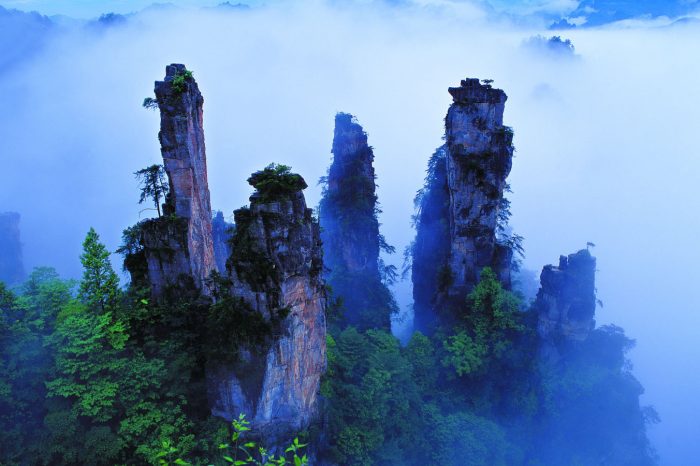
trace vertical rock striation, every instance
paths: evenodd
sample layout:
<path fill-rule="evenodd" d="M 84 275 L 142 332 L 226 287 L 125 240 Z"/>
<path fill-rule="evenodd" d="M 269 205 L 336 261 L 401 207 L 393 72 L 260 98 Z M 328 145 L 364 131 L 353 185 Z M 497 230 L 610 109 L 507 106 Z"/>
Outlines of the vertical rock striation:
<path fill-rule="evenodd" d="M 506 179 L 512 167 L 512 131 L 503 124 L 504 107 L 507 97 L 503 91 L 482 83 L 477 79 L 462 80 L 460 87 L 448 88 L 453 100 L 445 120 L 445 144 L 431 158 L 426 184 L 417 197 L 417 235 L 412 252 L 416 328 L 427 332 L 436 321 L 437 315 L 453 303 L 460 304 L 478 281 L 481 269 L 491 267 L 506 288 L 510 287 L 512 246 L 498 236 L 499 229 L 504 227 L 507 203 L 503 195 L 507 187 Z"/>
<path fill-rule="evenodd" d="M 234 225 L 225 221 L 222 211 L 217 211 L 214 215 L 212 221 L 212 234 L 214 255 L 217 271 L 222 274 L 226 274 L 226 263 L 230 255 L 229 241 L 230 241 Z"/>
<path fill-rule="evenodd" d="M 373 150 L 368 144 L 367 135 L 351 114 L 338 113 L 335 118 L 335 128 L 332 148 L 333 160 L 328 172 L 327 182 L 320 205 L 320 220 L 324 252 L 324 264 L 327 270 L 326 279 L 337 297 L 342 298 L 344 305 L 344 319 L 348 324 L 363 328 L 376 327 L 390 329 L 390 314 L 396 310 L 396 305 L 390 292 L 382 282 L 379 252 L 383 245 L 389 250 L 379 232 Z"/>
<path fill-rule="evenodd" d="M 250 199 L 250 207 L 234 211 L 236 229 L 231 242 L 232 254 L 227 264 L 232 295 L 241 301 L 249 311 L 263 317 L 271 330 L 263 344 L 240 344 L 230 351 L 239 354 L 235 362 L 211 364 L 208 369 L 208 387 L 213 414 L 231 419 L 243 412 L 252 423 L 252 427 L 272 444 L 279 445 L 289 434 L 307 428 L 318 416 L 320 379 L 326 365 L 325 285 L 321 276 L 323 265 L 318 223 L 313 219 L 311 209 L 307 208 L 302 190 L 307 185 L 300 176 L 269 167 L 248 179 L 258 189 Z"/>
<path fill-rule="evenodd" d="M 20 214 L 15 212 L 0 213 L 0 281 L 4 282 L 9 285 L 13 285 L 22 281 L 25 277 L 25 272 L 23 263 L 22 244 L 20 238 L 20 230 L 19 226 L 20 218 Z"/>
<path fill-rule="evenodd" d="M 413 284 L 414 314 L 414 328 L 428 334 L 436 324 L 437 314 L 434 310 L 435 301 L 438 294 L 446 289 L 449 284 L 449 269 L 448 262 L 451 244 L 449 223 L 450 205 L 449 189 L 447 183 L 446 146 L 439 147 L 430 159 L 424 188 L 419 191 L 415 200 L 417 212 L 415 219 L 417 228 L 415 241 L 412 246 L 412 264 L 411 273 Z"/>
<path fill-rule="evenodd" d="M 594 318 L 596 305 L 595 286 L 595 279 L 596 259 L 585 249 L 568 256 L 560 256 L 559 266 L 549 265 L 544 267 L 540 278 L 541 286 L 534 304 L 538 314 L 538 333 L 541 339 L 549 342 L 572 341 L 584 341 L 595 326 Z"/>
<path fill-rule="evenodd" d="M 506 287 L 510 286 L 511 249 L 497 242 L 496 231 L 506 183 L 512 164 L 512 131 L 503 125 L 503 111 L 507 96 L 503 91 L 482 83 L 477 79 L 462 80 L 460 87 L 448 89 L 454 100 L 448 111 L 446 119 L 447 176 L 450 199 L 450 219 L 451 247 L 449 265 L 453 276 L 447 293 L 452 297 L 464 297 L 477 282 L 480 270 L 488 266 L 493 268 L 500 280 Z"/>
<path fill-rule="evenodd" d="M 374 156 L 372 148 L 368 146 L 367 135 L 351 114 L 338 113 L 335 118 L 334 138 L 332 147 L 333 161 L 329 169 L 320 220 L 323 230 L 322 237 L 324 245 L 324 263 L 328 268 L 365 273 L 379 278 L 378 262 L 379 256 L 379 225 L 375 213 L 377 198 L 375 191 L 375 175 L 373 165 Z"/>
<path fill-rule="evenodd" d="M 155 82 L 155 92 L 161 118 L 161 128 L 159 134 L 162 155 L 170 189 L 164 208 L 164 217 L 143 222 L 139 225 L 141 249 L 146 265 L 138 268 L 136 261 L 126 261 L 133 279 L 145 269 L 145 279 L 150 286 L 154 297 L 161 296 L 169 284 L 188 284 L 207 294 L 205 281 L 216 267 L 214 256 L 212 233 L 212 223 L 203 128 L 203 98 L 191 73 L 181 64 L 167 65 L 165 80 Z"/>

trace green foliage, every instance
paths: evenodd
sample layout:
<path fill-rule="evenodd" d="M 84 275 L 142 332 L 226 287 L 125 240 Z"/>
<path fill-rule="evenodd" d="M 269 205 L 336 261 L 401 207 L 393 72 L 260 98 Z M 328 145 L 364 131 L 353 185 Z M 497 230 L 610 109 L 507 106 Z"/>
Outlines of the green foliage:
<path fill-rule="evenodd" d="M 550 440 L 537 445 L 541 456 L 550 464 L 591 464 L 604 456 L 610 464 L 632 464 L 641 466 L 655 464 L 655 455 L 646 437 L 646 424 L 658 422 L 658 416 L 652 407 L 640 408 L 639 397 L 644 390 L 631 373 L 625 354 L 633 345 L 633 341 L 627 338 L 619 327 L 605 326 L 593 331 L 586 341 L 563 348 L 567 364 L 545 364 L 541 366 L 543 409 L 547 415 L 539 427 L 538 435 L 546 435 Z"/>
<path fill-rule="evenodd" d="M 135 172 L 134 174 L 139 181 L 141 190 L 140 193 L 139 204 L 143 203 L 147 200 L 151 200 L 155 205 L 159 218 L 161 215 L 161 199 L 165 199 L 169 191 L 169 186 L 163 165 L 155 164 Z"/>
<path fill-rule="evenodd" d="M 494 272 L 489 268 L 484 268 L 481 273 L 480 281 L 467 298 L 467 305 L 461 316 L 461 324 L 457 333 L 444 340 L 444 348 L 447 354 L 442 362 L 446 366 L 453 366 L 458 376 L 476 373 L 484 369 L 493 361 L 508 359 L 508 353 L 513 350 L 515 336 L 525 331 L 518 299 L 514 294 L 503 289 Z"/>
<path fill-rule="evenodd" d="M 255 228 L 249 208 L 242 208 L 235 211 L 236 230 L 229 240 L 231 254 L 227 262 L 227 268 L 234 268 L 240 279 L 246 282 L 256 291 L 261 291 L 266 286 L 278 282 L 278 275 L 274 264 L 265 250 L 265 245 L 261 244 L 251 228 Z"/>
<path fill-rule="evenodd" d="M 361 330 L 373 328 L 389 329 L 391 316 L 398 313 L 398 307 L 391 292 L 385 284 L 376 277 L 364 272 L 350 272 L 346 270 L 334 270 L 327 275 L 327 282 L 332 285 L 330 294 L 333 306 L 331 308 L 332 315 L 329 321 L 329 326 L 337 326 L 341 328 L 348 325 L 352 325 Z M 390 282 L 394 272 L 390 269 L 385 271 Z"/>
<path fill-rule="evenodd" d="M 48 395 L 69 398 L 75 401 L 74 409 L 78 415 L 91 418 L 98 422 L 106 422 L 117 415 L 117 397 L 124 370 L 128 365 L 127 359 L 120 357 L 119 352 L 123 350 L 127 337 L 123 322 L 114 319 L 111 312 L 96 314 L 92 313 L 80 302 L 74 301 L 65 307 L 59 317 L 59 324 L 51 340 L 52 346 L 56 348 L 56 377 L 47 382 Z"/>
<path fill-rule="evenodd" d="M 91 227 L 83 243 L 83 253 L 80 258 L 84 270 L 79 292 L 81 300 L 86 304 L 91 311 L 104 313 L 114 309 L 119 298 L 119 280 L 109 261 L 109 253 L 105 246 L 99 242 L 99 236 Z"/>
<path fill-rule="evenodd" d="M 255 188 L 261 202 L 265 203 L 289 197 L 290 195 L 305 189 L 307 185 L 303 178 L 299 175 L 291 172 L 291 168 L 285 165 L 272 163 L 263 169 L 252 174 L 247 180 L 249 184 Z"/>
<path fill-rule="evenodd" d="M 185 70 L 181 72 L 177 72 L 173 78 L 172 83 L 172 90 L 175 95 L 179 95 L 183 93 L 187 88 L 187 82 L 193 80 L 193 72 L 189 70 Z"/>
<path fill-rule="evenodd" d="M 41 452 L 41 445 L 47 441 L 47 434 L 43 426 L 43 420 L 47 410 L 45 382 L 53 370 L 52 354 L 45 344 L 46 339 L 54 330 L 56 318 L 62 307 L 71 299 L 74 283 L 60 280 L 54 269 L 40 268 L 33 271 L 27 281 L 19 289 L 21 295 L 17 296 L 11 292 L 0 282 L 0 461 L 4 464 L 23 464 L 36 462 Z"/>
<path fill-rule="evenodd" d="M 252 348 L 264 346 L 272 333 L 272 324 L 265 319 L 263 315 L 255 310 L 241 298 L 232 296 L 230 292 L 231 282 L 216 272 L 212 272 L 211 281 L 211 288 L 216 301 L 209 308 L 207 319 L 206 355 L 208 360 L 222 363 L 235 363 L 238 359 L 238 350 L 242 347 Z M 284 309 L 277 317 L 284 318 L 289 309 Z"/>
<path fill-rule="evenodd" d="M 151 97 L 147 97 L 143 99 L 142 107 L 146 109 L 153 110 L 158 109 L 159 105 L 157 99 Z"/>
<path fill-rule="evenodd" d="M 257 466 L 280 466 L 284 465 L 303 466 L 309 464 L 309 459 L 303 451 L 307 444 L 300 443 L 298 437 L 294 439 L 290 445 L 286 447 L 283 454 L 279 455 L 272 454 L 268 449 L 251 440 L 246 438 L 251 430 L 249 421 L 247 421 L 244 414 L 240 414 L 238 419 L 232 421 L 232 431 L 230 435 L 230 441 L 218 443 L 218 453 L 223 461 L 218 464 L 230 464 L 236 466 L 252 465 Z M 189 465 L 192 464 L 180 458 L 176 458 L 178 450 L 169 440 L 162 440 L 160 449 L 157 454 L 158 464 L 166 466 L 175 465 Z"/>

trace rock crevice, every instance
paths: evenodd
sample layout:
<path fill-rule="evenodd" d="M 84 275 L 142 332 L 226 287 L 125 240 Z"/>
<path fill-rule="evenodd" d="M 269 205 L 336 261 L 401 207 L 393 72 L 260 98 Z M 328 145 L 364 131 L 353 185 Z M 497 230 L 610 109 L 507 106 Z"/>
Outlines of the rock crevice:
<path fill-rule="evenodd" d="M 181 64 L 167 65 L 165 80 L 155 82 L 156 101 L 160 110 L 160 128 L 159 137 L 164 165 L 170 189 L 163 208 L 163 217 L 139 223 L 141 252 L 146 263 L 145 268 L 133 260 L 134 267 L 130 268 L 132 280 L 137 279 L 139 271 L 146 269 L 146 279 L 154 297 L 160 298 L 169 285 L 183 285 L 186 281 L 205 295 L 210 294 L 206 282 L 216 265 L 214 255 L 212 229 L 212 217 L 208 184 L 203 124 L 203 98 L 191 73 Z"/>
<path fill-rule="evenodd" d="M 285 436 L 306 428 L 318 418 L 320 379 L 326 367 L 325 350 L 326 325 L 325 320 L 326 296 L 321 272 L 323 267 L 319 227 L 306 203 L 301 188 L 284 194 L 267 195 L 257 191 L 250 199 L 250 207 L 234 211 L 236 229 L 231 241 L 231 254 L 227 266 L 233 296 L 242 300 L 252 312 L 262 315 L 273 330 L 263 345 L 242 345 L 236 350 L 240 356 L 234 363 L 213 365 L 208 370 L 208 384 L 213 414 L 230 419 L 244 412 L 254 428 L 273 444 L 285 441 Z"/>

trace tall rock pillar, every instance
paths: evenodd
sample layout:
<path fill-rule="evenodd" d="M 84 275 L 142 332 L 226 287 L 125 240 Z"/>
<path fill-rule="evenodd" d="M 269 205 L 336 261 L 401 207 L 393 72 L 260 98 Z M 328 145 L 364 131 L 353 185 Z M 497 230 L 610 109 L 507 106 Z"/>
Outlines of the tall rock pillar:
<path fill-rule="evenodd" d="M 459 87 L 448 88 L 453 100 L 445 119 L 445 144 L 437 150 L 430 160 L 425 185 L 416 198 L 416 239 L 412 247 L 412 272 L 415 319 L 415 329 L 430 333 L 440 321 L 441 316 L 449 320 L 452 316 L 451 307 L 463 305 L 466 296 L 478 282 L 481 270 L 486 267 L 492 268 L 504 286 L 509 289 L 512 249 L 506 238 L 499 238 L 499 231 L 505 228 L 507 202 L 503 196 L 507 186 L 506 179 L 511 169 L 513 150 L 511 129 L 503 125 L 503 112 L 507 97 L 504 92 L 476 79 L 464 79 Z"/>
<path fill-rule="evenodd" d="M 265 437 L 268 444 L 277 445 L 288 440 L 288 436 L 306 428 L 318 418 L 320 381 L 326 365 L 325 285 L 321 276 L 323 265 L 319 226 L 306 204 L 302 190 L 307 186 L 301 176 L 289 173 L 287 167 L 278 167 L 255 173 L 248 181 L 258 189 L 250 199 L 250 207 L 234 211 L 236 228 L 231 241 L 232 252 L 227 265 L 232 295 L 242 316 L 237 327 L 250 326 L 250 322 L 258 322 L 253 329 L 246 331 L 247 338 L 232 342 L 232 347 L 223 349 L 226 353 L 238 355 L 234 361 L 211 361 L 207 370 L 209 396 L 213 414 L 230 420 L 244 413 L 255 431 Z"/>
<path fill-rule="evenodd" d="M 175 216 L 188 219 L 187 236 L 187 247 L 189 254 L 189 273 L 194 278 L 197 285 L 204 289 L 204 281 L 215 267 L 212 234 L 212 216 L 207 175 L 207 167 L 203 123 L 203 98 L 195 81 L 184 65 L 178 64 L 167 65 L 165 79 L 155 83 L 155 94 L 159 105 L 161 120 L 161 128 L 159 134 L 162 155 L 170 186 L 168 203 L 174 210 Z"/>
<path fill-rule="evenodd" d="M 338 113 L 335 118 L 335 128 L 332 148 L 333 160 L 328 172 L 327 182 L 320 205 L 319 219 L 321 224 L 325 267 L 327 272 L 325 276 L 335 295 L 343 299 L 343 316 L 345 323 L 361 328 L 390 328 L 390 314 L 396 311 L 396 304 L 390 292 L 381 280 L 379 250 L 384 241 L 379 232 L 373 150 L 368 144 L 367 135 L 351 114 Z"/>
<path fill-rule="evenodd" d="M 512 253 L 510 248 L 498 243 L 496 235 L 499 211 L 502 206 L 506 180 L 512 165 L 512 131 L 503 125 L 504 106 L 507 96 L 502 90 L 493 88 L 488 84 L 481 84 L 478 79 L 466 79 L 461 82 L 461 86 L 448 89 L 454 100 L 446 116 L 447 176 L 450 204 L 450 214 L 449 221 L 451 240 L 449 263 L 452 276 L 448 292 L 450 297 L 464 297 L 478 281 L 480 270 L 488 266 L 494 269 L 504 286 L 510 287 L 510 269 Z"/>

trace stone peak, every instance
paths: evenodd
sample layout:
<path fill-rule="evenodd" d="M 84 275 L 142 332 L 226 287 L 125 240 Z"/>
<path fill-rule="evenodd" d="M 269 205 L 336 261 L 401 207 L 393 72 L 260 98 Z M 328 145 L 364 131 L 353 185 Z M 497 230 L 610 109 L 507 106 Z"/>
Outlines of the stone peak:
<path fill-rule="evenodd" d="M 503 90 L 493 88 L 487 79 L 483 82 L 476 78 L 467 78 L 461 81 L 460 87 L 451 87 L 447 90 L 453 98 L 454 103 L 465 104 L 490 103 L 491 104 L 504 104 L 508 97 Z"/>
<path fill-rule="evenodd" d="M 559 264 L 557 268 L 561 270 L 564 270 L 568 268 L 575 268 L 584 267 L 591 264 L 591 263 L 595 264 L 595 259 L 590 253 L 589 249 L 583 249 L 578 251 L 567 256 L 561 255 L 559 259 Z"/>
<path fill-rule="evenodd" d="M 167 81 L 169 77 L 171 79 L 178 75 L 188 70 L 184 64 L 179 64 L 173 63 L 174 64 L 167 65 L 166 68 L 166 74 L 165 78 Z"/>
<path fill-rule="evenodd" d="M 356 126 L 362 129 L 361 125 L 359 125 L 355 116 L 349 113 L 342 112 L 338 112 L 335 117 L 335 125 L 338 126 L 340 125 L 345 126 Z"/>

